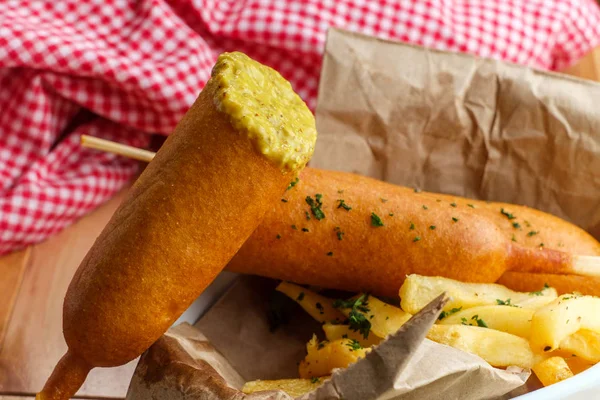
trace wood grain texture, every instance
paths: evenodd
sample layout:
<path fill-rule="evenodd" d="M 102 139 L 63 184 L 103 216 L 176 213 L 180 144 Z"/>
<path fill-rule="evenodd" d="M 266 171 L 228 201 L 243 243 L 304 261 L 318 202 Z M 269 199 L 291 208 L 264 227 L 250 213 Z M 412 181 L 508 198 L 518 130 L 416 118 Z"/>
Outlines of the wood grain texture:
<path fill-rule="evenodd" d="M 4 257 L 0 258 L 0 347 L 0 351 L 2 350 L 3 342 L 14 305 L 14 302 L 19 291 L 24 273 L 30 256 L 30 248 L 25 250 L 16 252 Z"/>
<path fill-rule="evenodd" d="M 107 203 L 56 236 L 29 249 L 29 259 L 22 271 L 23 277 L 6 328 L 4 345 L 0 351 L 0 393 L 34 394 L 41 389 L 56 363 L 66 350 L 66 346 L 62 333 L 62 307 L 64 295 L 71 278 L 85 255 L 124 197 L 125 190 Z M 134 361 L 120 368 L 93 370 L 78 396 L 124 398 L 136 363 Z M 27 259 L 17 253 L 0 259 L 0 274 L 18 269 Z"/>
<path fill-rule="evenodd" d="M 579 62 L 563 71 L 564 73 L 588 80 L 600 81 L 600 47 L 597 47 L 590 52 L 582 58 Z"/>

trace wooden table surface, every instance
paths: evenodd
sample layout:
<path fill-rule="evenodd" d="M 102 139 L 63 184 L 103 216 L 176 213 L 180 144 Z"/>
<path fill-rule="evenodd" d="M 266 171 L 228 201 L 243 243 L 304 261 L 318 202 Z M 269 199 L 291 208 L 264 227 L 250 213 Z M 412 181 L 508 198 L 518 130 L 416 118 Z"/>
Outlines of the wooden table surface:
<path fill-rule="evenodd" d="M 28 398 L 40 390 L 56 363 L 67 349 L 62 334 L 62 308 L 63 298 L 72 276 L 93 242 L 107 222 L 124 196 L 122 192 L 107 203 L 51 239 L 22 251 L 0 258 L 0 400 L 12 400 Z M 78 395 L 95 398 L 124 398 L 136 363 L 132 362 L 125 366 L 117 368 L 93 370 Z"/>

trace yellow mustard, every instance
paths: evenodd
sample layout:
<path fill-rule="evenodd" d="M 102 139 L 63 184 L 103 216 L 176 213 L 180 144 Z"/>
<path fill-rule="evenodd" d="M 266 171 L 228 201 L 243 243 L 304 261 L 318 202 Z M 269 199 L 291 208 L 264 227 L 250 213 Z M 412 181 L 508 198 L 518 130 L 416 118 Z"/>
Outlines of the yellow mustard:
<path fill-rule="evenodd" d="M 290 83 L 276 71 L 253 60 L 241 52 L 221 53 L 212 71 L 212 76 L 209 84 L 216 85 L 214 104 L 219 111 L 227 114 L 234 128 L 247 135 L 256 149 L 281 168 L 283 172 L 291 172 L 299 170 L 304 167 L 313 154 L 317 135 L 314 116 L 303 101 L 293 90 Z"/>

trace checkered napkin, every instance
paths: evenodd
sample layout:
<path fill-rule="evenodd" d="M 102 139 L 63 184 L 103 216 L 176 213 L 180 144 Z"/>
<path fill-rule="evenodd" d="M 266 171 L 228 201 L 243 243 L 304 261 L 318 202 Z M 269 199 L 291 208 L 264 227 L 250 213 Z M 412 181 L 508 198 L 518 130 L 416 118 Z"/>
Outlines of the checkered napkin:
<path fill-rule="evenodd" d="M 147 146 L 151 133 L 168 134 L 192 103 L 208 78 L 211 67 L 220 51 L 239 50 L 279 70 L 313 110 L 316 103 L 318 77 L 327 28 L 332 26 L 435 48 L 471 53 L 546 69 L 561 69 L 572 64 L 600 43 L 600 10 L 593 0 L 449 0 L 429 1 L 407 0 L 102 0 L 2 0 L 0 4 L 0 254 L 41 241 L 64 228 L 108 199 L 136 173 L 136 163 L 121 157 L 79 147 L 80 134 L 97 136 L 140 147 Z"/>

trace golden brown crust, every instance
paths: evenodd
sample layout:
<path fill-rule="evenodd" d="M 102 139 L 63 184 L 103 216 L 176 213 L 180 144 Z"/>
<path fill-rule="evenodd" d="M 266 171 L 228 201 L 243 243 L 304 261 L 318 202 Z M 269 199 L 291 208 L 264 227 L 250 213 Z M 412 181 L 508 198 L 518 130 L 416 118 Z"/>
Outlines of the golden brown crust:
<path fill-rule="evenodd" d="M 349 290 L 368 290 L 377 294 L 395 295 L 407 274 L 439 275 L 471 282 L 495 282 L 507 268 L 568 272 L 571 260 L 568 250 L 600 255 L 600 244 L 578 227 L 557 218 L 526 207 L 481 202 L 450 196 L 416 192 L 412 189 L 393 185 L 353 174 L 307 168 L 302 173 L 300 182 L 283 196 L 287 202 L 277 203 L 228 266 L 230 270 L 297 282 Z M 511 240 L 514 231 L 513 220 L 519 220 L 525 228 L 525 220 L 538 231 L 540 236 L 552 235 L 563 242 L 563 246 L 553 251 L 550 246 L 540 249 L 539 243 Z M 311 210 L 305 200 L 308 195 L 314 199 L 317 192 L 323 195 L 323 207 L 326 217 L 318 222 L 311 213 L 309 221 L 305 214 Z M 371 226 L 370 216 L 373 211 L 381 217 L 385 226 L 378 228 Z M 512 221 L 500 211 L 505 208 L 517 215 Z M 349 211 L 338 207 L 340 198 L 353 209 Z M 336 227 L 343 233 L 342 240 L 338 240 Z"/>
<path fill-rule="evenodd" d="M 283 196 L 288 201 L 276 205 L 227 267 L 231 270 L 303 283 L 350 290 L 365 290 L 379 294 L 395 296 L 407 273 L 424 273 L 475 282 L 495 282 L 503 272 L 506 264 L 506 243 L 500 230 L 486 219 L 471 212 L 466 208 L 453 208 L 448 204 L 390 184 L 352 174 L 312 169 L 306 169 L 297 185 Z M 323 210 L 326 217 L 319 221 L 312 215 L 308 221 L 305 214 L 311 210 L 305 201 L 306 195 L 314 199 L 317 193 L 322 194 Z M 372 227 L 371 215 L 374 211 L 383 221 L 384 227 Z M 340 198 L 353 209 L 349 211 L 339 207 Z M 338 240 L 336 227 L 343 233 L 342 240 Z"/>
<path fill-rule="evenodd" d="M 584 230 L 575 225 L 553 215 L 525 206 L 504 203 L 473 200 L 454 196 L 423 192 L 423 194 L 457 204 L 457 206 L 474 206 L 473 211 L 485 216 L 494 222 L 505 233 L 505 237 L 524 247 L 535 248 L 548 248 L 580 255 L 600 255 L 600 243 Z"/>
<path fill-rule="evenodd" d="M 135 184 L 128 197 L 117 211 L 82 263 L 68 289 L 64 306 L 64 334 L 69 348 L 95 366 L 116 366 L 132 360 L 149 347 L 176 319 L 216 276 L 260 222 L 269 204 L 277 201 L 290 179 L 264 157 L 255 152 L 249 140 L 237 134 L 224 114 L 216 112 L 209 91 L 204 91 Z"/>
<path fill-rule="evenodd" d="M 557 289 L 559 294 L 567 293 L 578 292 L 588 295 L 600 296 L 600 278 L 574 275 L 544 274 L 540 274 L 516 272 L 507 272 L 496 282 L 514 290 L 521 291 L 539 291 L 546 284 Z"/>
<path fill-rule="evenodd" d="M 238 133 L 231 125 L 228 116 L 216 111 L 210 88 L 203 92 L 135 184 L 129 194 L 83 260 L 68 289 L 63 307 L 63 331 L 70 355 L 92 367 L 121 365 L 137 357 L 162 335 L 223 268 L 261 221 L 270 204 L 277 202 L 292 178 L 291 174 L 283 174 L 278 166 L 256 151 L 247 137 Z M 67 399 L 76 393 L 84 378 L 76 382 L 70 378 L 79 367 L 74 363 L 61 361 L 38 398 L 56 400 Z"/>

